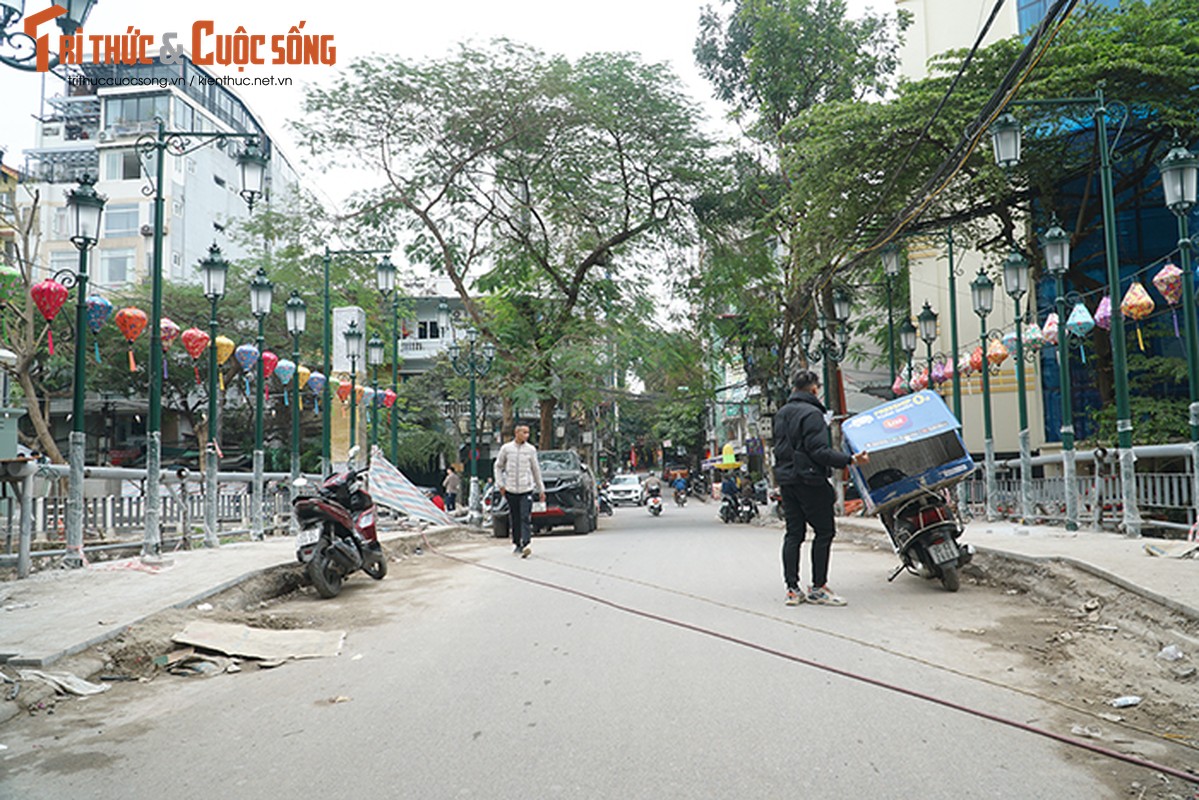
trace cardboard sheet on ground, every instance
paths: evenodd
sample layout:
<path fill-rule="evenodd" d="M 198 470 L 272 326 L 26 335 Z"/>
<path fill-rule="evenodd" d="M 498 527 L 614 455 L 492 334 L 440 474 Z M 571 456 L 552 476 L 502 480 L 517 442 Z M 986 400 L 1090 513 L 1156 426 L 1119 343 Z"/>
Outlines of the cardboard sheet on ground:
<path fill-rule="evenodd" d="M 227 655 L 261 659 L 290 659 L 337 656 L 340 652 L 345 638 L 345 631 L 325 631 L 304 629 L 277 630 L 252 628 L 239 624 L 195 619 L 171 638 L 174 642 L 220 652 Z"/>

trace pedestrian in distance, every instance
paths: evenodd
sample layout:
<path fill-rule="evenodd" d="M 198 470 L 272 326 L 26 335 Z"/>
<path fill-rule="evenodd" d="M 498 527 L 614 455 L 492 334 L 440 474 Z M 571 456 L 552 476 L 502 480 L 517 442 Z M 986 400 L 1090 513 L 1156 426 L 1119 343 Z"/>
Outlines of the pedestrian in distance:
<path fill-rule="evenodd" d="M 518 425 L 514 431 L 514 439 L 501 447 L 495 463 L 496 480 L 502 495 L 507 498 L 509 510 L 509 525 L 515 553 L 526 558 L 531 554 L 531 530 L 532 496 L 535 491 L 544 504 L 546 497 L 535 446 L 528 443 L 529 429 L 528 425 Z"/>
<path fill-rule="evenodd" d="M 456 508 L 456 500 L 461 488 L 461 479 L 457 472 L 452 466 L 447 469 L 447 474 L 443 480 L 443 488 L 445 492 L 446 509 L 453 512 Z"/>
<path fill-rule="evenodd" d="M 785 518 L 785 528 L 782 556 L 787 605 L 797 605 L 805 601 L 824 605 L 845 606 L 847 601 L 828 588 L 828 576 L 831 546 L 835 533 L 834 511 L 835 493 L 829 481 L 831 470 L 868 463 L 869 455 L 863 452 L 852 455 L 832 449 L 826 408 L 817 396 L 821 381 L 815 372 L 803 370 L 794 375 L 791 395 L 775 417 L 773 427 L 776 482 L 779 486 Z M 809 525 L 813 531 L 811 557 L 812 583 L 806 594 L 800 584 L 800 551 Z"/>

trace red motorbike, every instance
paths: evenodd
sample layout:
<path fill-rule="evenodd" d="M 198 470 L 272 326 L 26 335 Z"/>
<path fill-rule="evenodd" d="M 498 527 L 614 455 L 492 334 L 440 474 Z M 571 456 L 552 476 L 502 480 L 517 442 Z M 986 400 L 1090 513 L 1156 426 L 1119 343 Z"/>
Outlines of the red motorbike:
<path fill-rule="evenodd" d="M 372 497 L 363 487 L 361 477 L 366 471 L 352 468 L 343 473 L 333 475 L 322 484 L 316 496 L 303 496 L 295 498 L 293 510 L 300 529 L 297 538 L 297 560 L 305 564 L 308 576 L 322 598 L 330 598 L 339 594 L 343 579 L 360 568 L 373 579 L 380 580 L 387 574 L 387 562 L 377 537 L 375 508 Z"/>

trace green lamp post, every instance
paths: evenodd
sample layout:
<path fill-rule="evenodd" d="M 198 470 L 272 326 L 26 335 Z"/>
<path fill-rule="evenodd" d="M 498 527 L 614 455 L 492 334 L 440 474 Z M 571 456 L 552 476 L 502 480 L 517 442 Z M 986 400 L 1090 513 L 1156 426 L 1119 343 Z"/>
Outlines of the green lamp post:
<path fill-rule="evenodd" d="M 343 333 L 349 359 L 350 359 L 351 389 L 349 397 L 350 411 L 349 447 L 352 451 L 356 444 L 357 424 L 357 375 L 358 355 L 362 344 L 363 332 L 358 326 L 356 320 L 350 320 L 346 329 Z M 351 468 L 355 465 L 351 464 Z"/>
<path fill-rule="evenodd" d="M 256 344 L 259 354 L 256 365 L 255 437 L 254 441 L 251 534 L 253 540 L 261 540 L 264 535 L 264 453 L 263 449 L 264 431 L 265 369 L 261 355 L 264 347 L 264 323 L 271 310 L 273 286 L 264 269 L 260 268 L 250 283 L 251 312 L 257 321 L 257 333 Z"/>
<path fill-rule="evenodd" d="M 285 305 L 285 315 L 288 331 L 292 338 L 292 362 L 298 365 L 300 361 L 300 338 L 305 331 L 307 308 L 306 303 L 297 291 L 293 290 Z M 300 388 L 298 379 L 292 382 L 290 389 L 293 393 L 291 408 L 291 426 L 292 430 L 291 443 L 290 476 L 293 488 L 301 473 L 300 462 L 301 429 L 300 422 Z"/>
<path fill-rule="evenodd" d="M 897 375 L 896 352 L 893 301 L 893 282 L 900 272 L 899 248 L 896 244 L 890 243 L 881 250 L 887 297 L 888 329 L 888 342 L 891 386 L 895 384 Z"/>
<path fill-rule="evenodd" d="M 1051 225 L 1042 238 L 1044 256 L 1047 270 L 1055 280 L 1055 308 L 1059 319 L 1058 350 L 1061 418 L 1060 434 L 1063 452 L 1063 475 L 1064 497 L 1067 530 L 1075 532 L 1078 528 L 1078 515 L 1075 442 L 1074 438 L 1071 370 L 1067 343 L 1069 336 L 1065 325 L 1067 318 L 1064 278 L 1069 269 L 1070 259 L 1070 236 L 1058 223 L 1055 216 Z"/>
<path fill-rule="evenodd" d="M 218 499 L 219 495 L 218 475 L 219 471 L 219 371 L 216 342 L 218 335 L 217 308 L 225 293 L 226 279 L 229 265 L 214 242 L 209 249 L 208 256 L 200 261 L 205 296 L 210 302 L 208 365 L 208 414 L 207 425 L 208 441 L 203 449 L 206 461 L 204 507 L 206 547 L 216 547 L 219 543 Z"/>
<path fill-rule="evenodd" d="M 84 474 L 86 453 L 85 396 L 86 392 L 88 251 L 95 246 L 99 239 L 101 218 L 106 199 L 94 191 L 95 178 L 85 174 L 79 181 L 78 187 L 66 193 L 67 210 L 72 226 L 71 241 L 79 252 L 78 270 L 73 276 L 68 273 L 61 276 L 63 284 L 69 288 L 73 282 L 76 290 L 76 310 L 72 421 L 72 430 L 69 436 L 69 472 L 66 523 L 67 553 L 63 563 L 72 567 L 83 567 L 83 526 Z"/>
<path fill-rule="evenodd" d="M 385 255 L 376 265 L 376 287 L 385 301 L 390 297 L 392 330 L 391 337 L 391 390 L 398 393 L 399 385 L 399 343 L 400 339 L 399 320 L 399 293 L 396 289 L 396 269 L 389 256 Z M 398 435 L 397 404 L 393 404 L 389 409 L 390 455 L 392 465 L 398 462 Z"/>
<path fill-rule="evenodd" d="M 993 521 L 997 519 L 995 502 L 998 490 L 996 472 L 989 377 L 990 373 L 990 365 L 987 356 L 987 318 L 993 309 L 994 299 L 994 282 L 981 268 L 971 284 L 972 306 L 981 323 L 980 342 L 983 352 L 981 375 L 983 394 L 984 440 L 985 504 L 987 521 Z"/>
<path fill-rule="evenodd" d="M 376 335 L 372 335 L 367 344 L 367 360 L 372 370 L 372 389 L 373 393 L 370 405 L 370 448 L 372 452 L 377 441 L 378 416 L 377 412 L 378 404 L 378 368 L 383 363 L 385 346 L 383 340 Z M 368 451 L 368 460 L 370 455 Z"/>
<path fill-rule="evenodd" d="M 1029 268 L 1028 261 L 1020 252 L 1012 251 L 1005 258 L 1003 264 L 1004 289 L 1014 302 L 1015 330 L 1015 367 L 1016 373 L 1021 474 L 1020 483 L 1021 518 L 1026 524 L 1031 521 L 1031 454 L 1026 391 L 1025 352 L 1023 346 L 1022 326 L 1024 314 L 1020 306 L 1021 299 L 1028 292 Z"/>
<path fill-rule="evenodd" d="M 927 366 L 930 388 L 932 384 L 933 355 L 932 347 L 938 336 L 937 324 L 939 315 L 931 307 L 930 303 L 926 300 L 917 318 L 920 338 L 926 345 L 927 359 Z"/>
<path fill-rule="evenodd" d="M 481 522 L 481 499 L 479 494 L 477 458 L 476 379 L 486 376 L 489 372 L 495 356 L 495 346 L 490 340 L 483 345 L 481 355 L 475 351 L 479 334 L 478 330 L 472 326 L 464 332 L 469 346 L 464 357 L 461 346 L 455 340 L 448 349 L 452 367 L 459 376 L 469 377 L 470 484 L 469 513 L 469 524 L 476 525 Z"/>

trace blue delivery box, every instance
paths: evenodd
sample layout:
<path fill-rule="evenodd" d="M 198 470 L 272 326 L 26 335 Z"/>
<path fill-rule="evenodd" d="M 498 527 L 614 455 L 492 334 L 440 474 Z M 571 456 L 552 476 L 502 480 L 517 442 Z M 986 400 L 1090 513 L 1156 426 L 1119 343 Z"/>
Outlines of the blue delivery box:
<path fill-rule="evenodd" d="M 843 421 L 842 432 L 846 445 L 852 453 L 867 451 L 871 457 L 868 463 L 849 469 L 868 513 L 877 513 L 909 498 L 953 484 L 968 477 L 976 467 L 960 435 L 960 423 L 936 392 L 925 390 L 893 400 Z"/>

